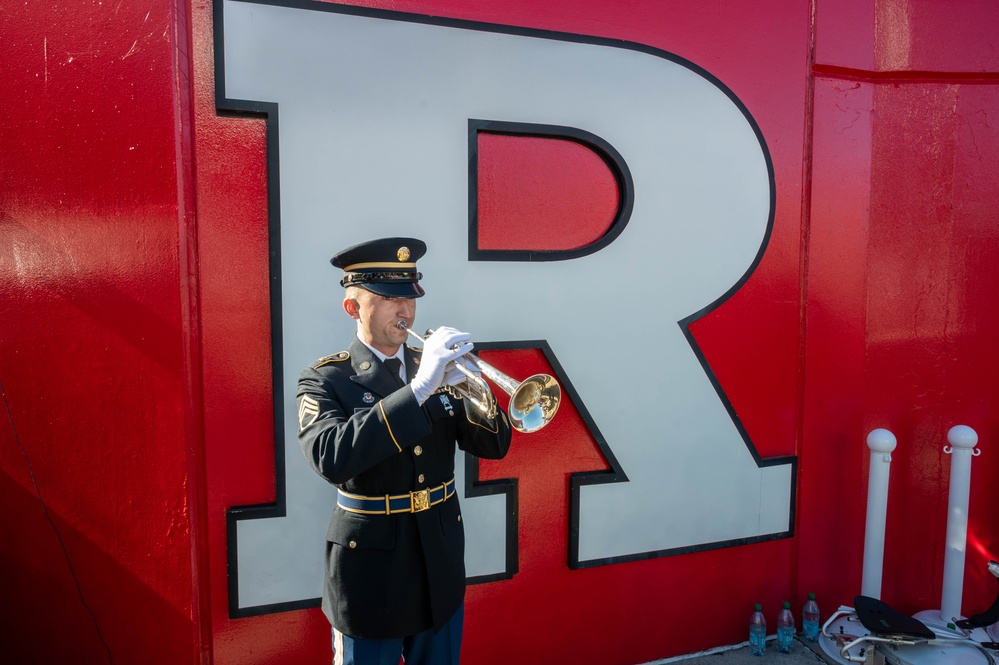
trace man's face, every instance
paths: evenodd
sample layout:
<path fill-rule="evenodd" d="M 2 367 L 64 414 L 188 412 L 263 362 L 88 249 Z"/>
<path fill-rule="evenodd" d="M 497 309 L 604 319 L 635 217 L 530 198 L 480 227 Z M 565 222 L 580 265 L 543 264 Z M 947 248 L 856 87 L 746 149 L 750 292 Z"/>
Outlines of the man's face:
<path fill-rule="evenodd" d="M 415 320 L 416 304 L 415 299 L 399 298 L 389 298 L 375 294 L 363 289 L 352 290 L 353 298 L 349 297 L 344 300 L 344 309 L 350 316 L 358 321 L 358 335 L 363 341 L 387 355 L 393 355 L 407 339 L 408 333 L 395 325 L 401 320 L 405 321 L 407 327 L 411 326 Z"/>

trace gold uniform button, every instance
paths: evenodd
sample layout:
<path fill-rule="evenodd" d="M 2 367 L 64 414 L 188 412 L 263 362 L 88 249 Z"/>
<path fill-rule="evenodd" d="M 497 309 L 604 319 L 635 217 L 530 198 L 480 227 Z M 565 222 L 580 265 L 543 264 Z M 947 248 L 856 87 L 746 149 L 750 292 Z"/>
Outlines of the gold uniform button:
<path fill-rule="evenodd" d="M 425 481 L 425 477 L 424 474 L 420 474 L 418 477 L 418 481 L 419 483 L 423 483 Z"/>
<path fill-rule="evenodd" d="M 416 456 L 420 456 L 422 454 L 423 450 L 421 446 L 418 445 L 414 447 L 413 451 Z"/>
<path fill-rule="evenodd" d="M 357 547 L 357 545 L 356 541 L 352 540 L 348 543 L 349 548 L 353 549 Z"/>
<path fill-rule="evenodd" d="M 459 514 L 456 521 L 461 522 L 461 515 Z"/>

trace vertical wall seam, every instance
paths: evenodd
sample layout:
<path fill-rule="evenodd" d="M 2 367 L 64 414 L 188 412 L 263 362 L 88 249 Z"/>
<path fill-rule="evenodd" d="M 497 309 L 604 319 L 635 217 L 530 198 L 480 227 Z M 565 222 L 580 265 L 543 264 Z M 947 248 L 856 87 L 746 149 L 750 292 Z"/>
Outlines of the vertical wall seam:
<path fill-rule="evenodd" d="M 816 0 L 811 0 L 809 12 L 807 61 L 806 66 L 806 87 L 802 143 L 803 147 L 802 162 L 802 178 L 799 259 L 799 356 L 796 396 L 795 453 L 798 459 L 798 475 L 802 476 L 807 464 L 804 441 L 805 384 L 807 368 L 807 329 L 808 281 L 814 140 L 816 35 Z M 791 546 L 792 550 L 789 575 L 790 597 L 798 598 L 801 548 L 799 538 L 793 538 Z M 799 524 L 802 519 L 802 510 L 795 510 L 794 533 L 801 535 Z M 803 483 L 797 483 L 795 488 L 794 505 L 800 505 Z"/>
<path fill-rule="evenodd" d="M 192 8 L 190 0 L 173 0 L 170 6 L 171 37 L 171 68 L 177 198 L 178 256 L 182 355 L 183 359 L 182 376 L 186 477 L 185 491 L 188 508 L 191 573 L 192 664 L 209 665 L 213 662 L 207 527 L 207 504 L 200 298 L 199 262 L 195 186 L 194 124 L 192 61 L 193 47 L 190 23 Z"/>

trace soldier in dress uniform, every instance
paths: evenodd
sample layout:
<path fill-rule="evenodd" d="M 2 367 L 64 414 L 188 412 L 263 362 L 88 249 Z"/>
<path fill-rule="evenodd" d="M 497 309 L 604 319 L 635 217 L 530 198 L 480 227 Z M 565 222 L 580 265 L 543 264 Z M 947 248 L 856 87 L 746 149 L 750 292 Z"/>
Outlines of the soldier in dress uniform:
<path fill-rule="evenodd" d="M 417 298 L 424 296 L 415 262 L 426 252 L 426 244 L 414 238 L 385 238 L 356 245 L 335 254 L 330 263 L 344 271 L 344 311 L 357 321 L 357 333 L 346 350 L 324 357 L 301 372 L 297 393 L 300 446 L 310 465 L 336 488 L 337 502 L 328 525 L 322 607 L 333 628 L 334 665 L 398 665 L 401 654 L 408 665 L 457 665 L 461 638 L 465 584 L 463 524 L 454 478 L 454 446 L 476 456 L 498 460 L 508 452 L 512 427 L 501 409 L 493 421 L 465 401 L 443 390 L 465 378 L 454 366 L 471 348 L 470 335 L 445 326 L 437 329 L 419 350 L 406 345 L 407 333 L 399 324 L 413 325 Z"/>

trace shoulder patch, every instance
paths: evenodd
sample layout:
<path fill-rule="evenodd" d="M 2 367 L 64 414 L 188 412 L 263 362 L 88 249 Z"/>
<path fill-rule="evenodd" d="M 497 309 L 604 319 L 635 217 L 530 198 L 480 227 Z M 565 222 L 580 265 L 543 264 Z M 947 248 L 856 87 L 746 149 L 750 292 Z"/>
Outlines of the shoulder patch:
<path fill-rule="evenodd" d="M 317 369 L 327 364 L 344 361 L 350 358 L 350 354 L 345 351 L 341 351 L 341 352 L 329 355 L 319 359 L 313 367 L 313 369 Z"/>
<path fill-rule="evenodd" d="M 412 351 L 418 353 L 422 353 L 423 349 L 422 347 L 415 347 L 408 344 L 406 344 L 406 348 L 407 348 Z"/>

